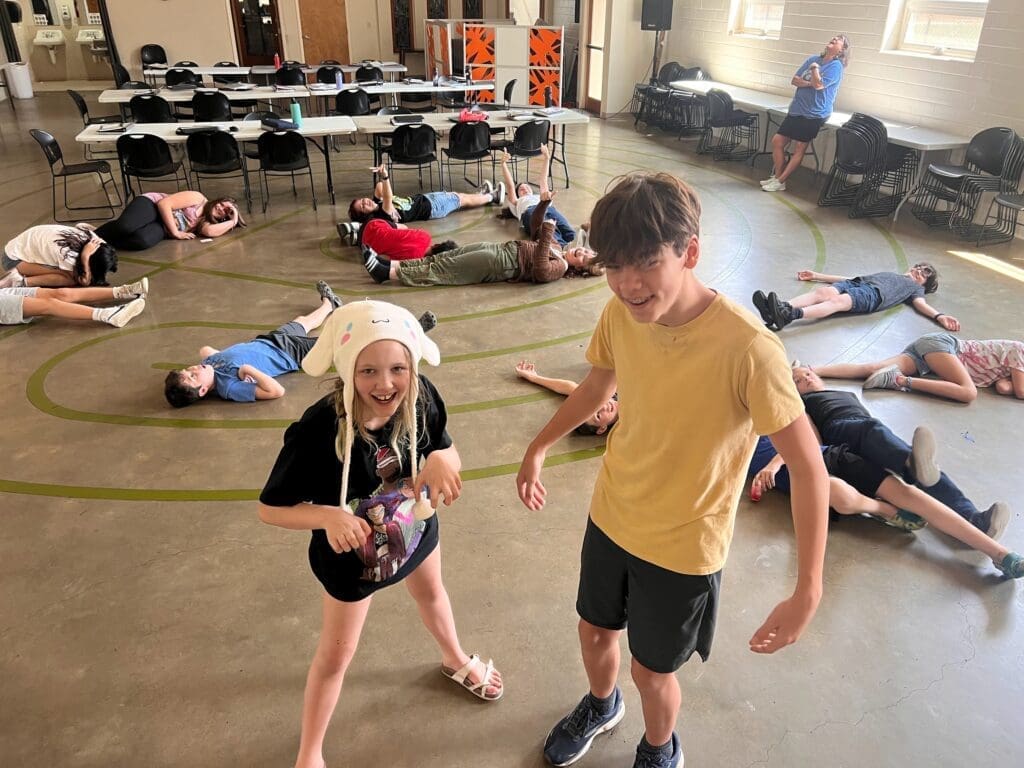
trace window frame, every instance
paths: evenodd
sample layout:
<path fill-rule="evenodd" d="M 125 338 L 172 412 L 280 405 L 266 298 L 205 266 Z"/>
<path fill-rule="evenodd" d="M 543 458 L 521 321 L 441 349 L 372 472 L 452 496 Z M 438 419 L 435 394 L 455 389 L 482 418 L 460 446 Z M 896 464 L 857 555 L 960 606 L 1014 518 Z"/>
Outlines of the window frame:
<path fill-rule="evenodd" d="M 902 7 L 899 13 L 899 20 L 890 50 L 928 57 L 945 58 L 973 62 L 977 55 L 977 44 L 974 49 L 960 48 L 948 48 L 940 46 L 924 45 L 906 42 L 906 38 L 912 13 L 934 13 L 981 18 L 983 27 L 979 32 L 978 45 L 984 26 L 984 21 L 988 11 L 989 0 L 902 0 Z"/>
<path fill-rule="evenodd" d="M 784 21 L 785 7 L 785 0 L 733 0 L 733 11 L 729 30 L 729 34 L 780 40 Z M 781 6 L 783 10 L 783 17 L 780 21 L 778 30 L 762 28 L 746 27 L 744 21 L 751 6 Z"/>

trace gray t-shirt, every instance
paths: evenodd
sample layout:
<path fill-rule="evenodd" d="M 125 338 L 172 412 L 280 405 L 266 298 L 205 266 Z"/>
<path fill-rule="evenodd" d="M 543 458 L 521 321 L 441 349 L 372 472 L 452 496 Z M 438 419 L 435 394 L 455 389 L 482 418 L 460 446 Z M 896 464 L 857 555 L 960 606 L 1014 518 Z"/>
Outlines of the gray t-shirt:
<path fill-rule="evenodd" d="M 925 295 L 923 286 L 919 284 L 907 275 L 889 272 L 883 272 L 858 277 L 854 279 L 871 286 L 878 291 L 881 301 L 878 311 L 883 310 L 902 303 L 906 303 Z"/>

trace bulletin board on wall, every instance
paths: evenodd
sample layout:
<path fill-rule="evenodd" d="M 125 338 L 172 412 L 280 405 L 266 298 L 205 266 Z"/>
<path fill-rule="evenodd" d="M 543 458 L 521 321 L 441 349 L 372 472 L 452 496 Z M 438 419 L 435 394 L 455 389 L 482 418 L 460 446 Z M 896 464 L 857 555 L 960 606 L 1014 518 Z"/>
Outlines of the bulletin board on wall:
<path fill-rule="evenodd" d="M 505 20 L 427 20 L 425 30 L 427 75 L 436 71 L 446 75 L 453 72 L 453 40 L 462 40 L 463 70 L 475 81 L 495 81 L 495 91 L 479 93 L 479 100 L 484 103 L 500 100 L 507 82 L 515 80 L 510 103 L 545 106 L 545 89 L 550 88 L 553 106 L 562 106 L 562 84 L 564 28 L 560 26 L 516 26 Z"/>

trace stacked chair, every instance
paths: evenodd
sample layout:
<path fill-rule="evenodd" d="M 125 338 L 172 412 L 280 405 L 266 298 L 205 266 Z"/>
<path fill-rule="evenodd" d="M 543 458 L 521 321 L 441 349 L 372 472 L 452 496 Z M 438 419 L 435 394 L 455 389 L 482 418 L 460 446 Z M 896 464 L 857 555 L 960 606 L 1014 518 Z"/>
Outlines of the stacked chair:
<path fill-rule="evenodd" d="M 707 119 L 707 100 L 705 96 L 685 91 L 671 90 L 666 106 L 665 125 L 677 132 L 677 138 L 681 138 L 696 131 L 702 133 Z M 703 81 L 712 80 L 711 76 L 698 66 L 684 69 L 676 80 L 691 81 Z"/>
<path fill-rule="evenodd" d="M 850 206 L 849 218 L 885 216 L 896 210 L 912 183 L 917 160 L 916 152 L 907 148 L 889 144 L 885 125 L 875 118 L 856 112 L 847 123 L 837 130 L 835 159 L 818 200 L 818 206 Z M 853 181 L 851 177 L 859 177 L 859 181 Z"/>
<path fill-rule="evenodd" d="M 710 89 L 707 94 L 707 110 L 705 123 L 697 149 L 697 154 L 711 154 L 716 160 L 725 159 L 747 159 L 757 154 L 760 134 L 758 113 L 735 109 L 731 96 L 727 92 L 717 89 Z M 716 141 L 714 133 L 715 129 L 722 129 Z M 745 143 L 746 149 L 736 150 Z"/>
<path fill-rule="evenodd" d="M 680 79 L 686 68 L 676 61 L 665 64 L 661 67 L 656 78 L 652 78 L 649 83 L 636 83 L 634 90 L 630 109 L 635 118 L 634 126 L 642 122 L 652 125 L 662 125 L 666 115 L 666 108 L 670 97 L 673 92 L 669 83 Z"/>
<path fill-rule="evenodd" d="M 1019 138 L 1012 129 L 1003 127 L 984 129 L 973 137 L 966 151 L 964 165 L 930 164 L 923 178 L 914 191 L 910 202 L 913 215 L 930 226 L 947 226 L 966 236 L 971 235 L 973 218 L 983 191 L 1000 191 L 1012 177 L 1014 186 L 1019 181 L 1020 171 Z M 939 202 L 946 203 L 945 208 L 939 209 Z"/>

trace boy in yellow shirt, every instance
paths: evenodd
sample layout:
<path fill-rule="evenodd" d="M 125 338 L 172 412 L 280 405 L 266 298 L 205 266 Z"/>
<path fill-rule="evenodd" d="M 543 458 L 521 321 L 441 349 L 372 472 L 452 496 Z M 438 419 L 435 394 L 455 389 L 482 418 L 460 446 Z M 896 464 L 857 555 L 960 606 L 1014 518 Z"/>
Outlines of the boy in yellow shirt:
<path fill-rule="evenodd" d="M 567 766 L 583 756 L 596 736 L 613 728 L 625 716 L 622 695 L 615 683 L 619 666 L 619 634 L 626 627 L 632 658 L 631 672 L 643 702 L 645 733 L 638 746 L 634 768 L 677 768 L 683 753 L 674 729 L 682 695 L 674 673 L 696 650 L 705 661 L 711 650 L 721 575 L 732 533 L 735 513 L 757 434 L 768 434 L 793 473 L 792 505 L 798 550 L 798 580 L 793 595 L 779 604 L 750 640 L 751 651 L 770 654 L 795 641 L 811 621 L 820 599 L 827 518 L 828 481 L 818 445 L 794 385 L 781 343 L 754 316 L 700 282 L 694 272 L 700 256 L 700 204 L 694 190 L 673 175 L 661 173 L 622 176 L 594 207 L 590 240 L 604 266 L 613 297 L 606 306 L 586 352 L 592 370 L 528 447 L 517 478 L 518 495 L 530 510 L 542 509 L 547 492 L 539 479 L 547 450 L 619 391 L 619 424 L 611 433 L 592 499 L 583 547 L 577 606 L 582 657 L 591 689 L 571 713 L 557 723 L 545 741 L 544 756 L 552 765 Z"/>

